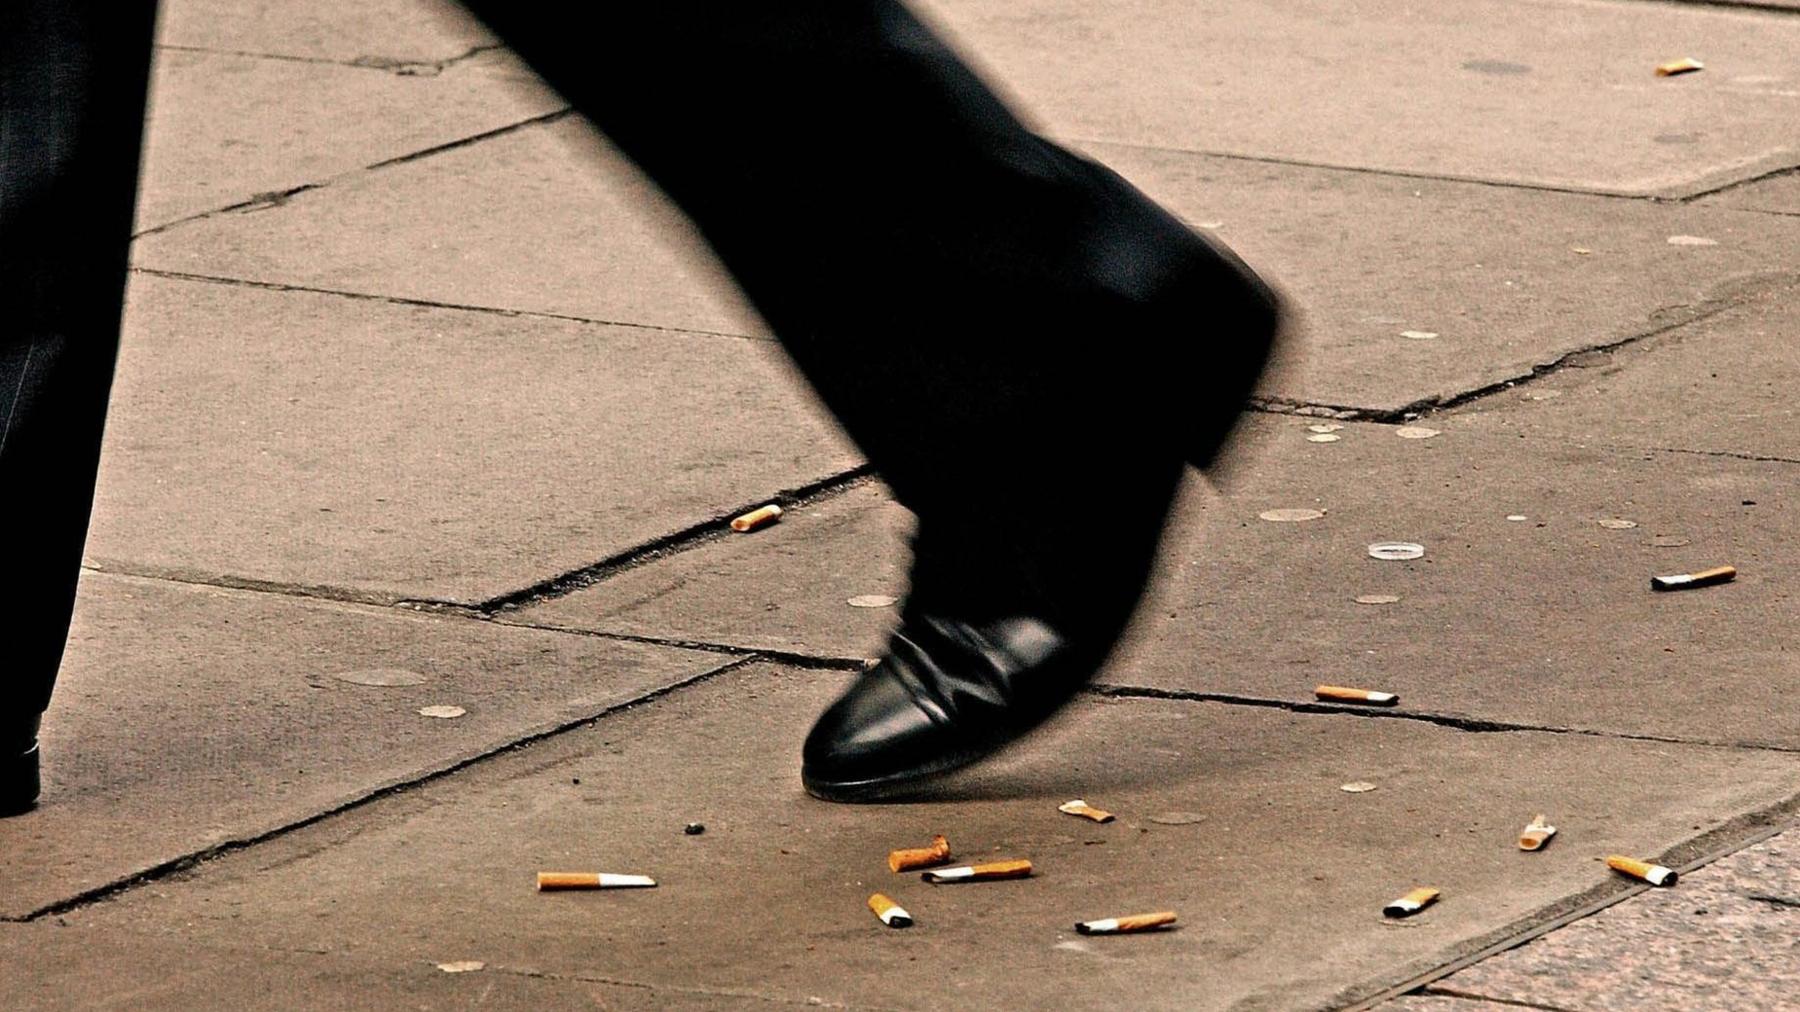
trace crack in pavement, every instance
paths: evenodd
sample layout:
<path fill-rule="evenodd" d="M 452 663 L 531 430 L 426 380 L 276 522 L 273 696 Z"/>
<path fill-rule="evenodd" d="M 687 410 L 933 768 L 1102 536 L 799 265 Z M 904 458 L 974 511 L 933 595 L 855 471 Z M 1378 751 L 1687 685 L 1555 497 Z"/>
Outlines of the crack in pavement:
<path fill-rule="evenodd" d="M 1539 1010 L 1546 1012 L 1580 1012 L 1580 1010 L 1519 1000 L 1495 997 L 1483 994 L 1434 985 L 1423 988 L 1419 993 L 1426 995 L 1486 1003 L 1511 1007 Z"/>
<path fill-rule="evenodd" d="M 130 273 L 170 280 L 272 291 L 318 295 L 408 307 L 426 308 L 498 316 L 507 318 L 546 319 L 589 325 L 636 329 L 689 337 L 720 338 L 772 344 L 774 338 L 719 331 L 710 331 L 627 321 L 584 317 L 547 311 L 517 309 L 324 288 L 306 285 L 185 272 L 133 265 L 129 269 Z M 255 198 L 232 207 L 249 210 L 260 209 L 250 206 L 262 202 L 263 198 Z M 308 184 L 288 193 L 317 187 Z"/>
<path fill-rule="evenodd" d="M 435 60 L 415 60 L 369 55 L 347 60 L 337 58 L 229 49 L 168 43 L 157 43 L 156 50 L 308 64 L 379 70 L 401 76 L 435 76 L 450 67 L 486 53 L 506 49 L 501 42 L 478 44 L 454 56 Z"/>
<path fill-rule="evenodd" d="M 756 657 L 743 657 L 607 706 L 599 710 L 499 744 L 470 755 L 373 788 L 336 805 L 258 833 L 225 840 L 65 898 L 20 915 L 0 915 L 0 923 L 29 923 L 113 898 L 119 894 L 193 868 L 201 864 L 258 845 L 331 818 L 445 778 L 497 756 L 519 751 L 533 744 L 587 726 L 686 689 L 692 688 L 755 663 Z"/>

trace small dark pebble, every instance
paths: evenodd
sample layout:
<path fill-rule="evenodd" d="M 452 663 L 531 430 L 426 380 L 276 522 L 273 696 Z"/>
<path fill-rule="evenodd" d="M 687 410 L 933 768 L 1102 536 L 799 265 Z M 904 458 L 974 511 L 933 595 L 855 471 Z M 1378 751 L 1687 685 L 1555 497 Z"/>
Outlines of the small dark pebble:
<path fill-rule="evenodd" d="M 1694 915 L 1704 915 L 1708 913 L 1708 908 L 1698 908 L 1694 910 Z"/>
<path fill-rule="evenodd" d="M 1756 500 L 1743 500 L 1741 504 L 1745 506 L 1752 506 L 1756 505 Z"/>
<path fill-rule="evenodd" d="M 571 783 L 574 785 L 580 785 L 581 781 L 580 778 L 576 777 L 571 779 Z"/>
<path fill-rule="evenodd" d="M 706 827 L 702 823 L 695 822 L 686 824 L 683 830 L 684 834 L 692 836 L 702 834 L 706 831 Z"/>

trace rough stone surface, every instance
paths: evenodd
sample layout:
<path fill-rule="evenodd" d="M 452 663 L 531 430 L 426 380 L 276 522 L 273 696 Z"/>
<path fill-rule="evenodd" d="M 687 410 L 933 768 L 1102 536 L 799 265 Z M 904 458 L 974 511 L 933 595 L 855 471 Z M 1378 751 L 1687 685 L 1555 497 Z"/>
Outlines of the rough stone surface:
<path fill-rule="evenodd" d="M 1541 400 L 1502 397 L 1472 404 L 1458 412 L 1458 424 L 1474 431 L 1504 435 L 1549 436 L 1599 446 L 1670 448 L 1695 453 L 1800 461 L 1800 409 L 1795 406 L 1794 391 L 1800 388 L 1800 355 L 1795 352 L 1794 336 L 1800 329 L 1800 275 L 1773 276 L 1715 314 L 1657 337 L 1542 378 L 1530 387 Z"/>
<path fill-rule="evenodd" d="M 295 195 L 279 208 L 249 216 L 220 216 L 143 240 L 137 245 L 136 263 L 159 269 L 444 303 L 533 311 L 603 321 L 736 334 L 766 333 L 679 212 L 584 123 L 570 118 L 340 181 L 320 190 Z"/>
<path fill-rule="evenodd" d="M 1436 982 L 1431 988 L 1538 1007 L 1577 1010 L 1779 1009 L 1800 993 L 1800 845 L 1790 831 L 1683 876 L 1674 888 L 1650 891 Z"/>
<path fill-rule="evenodd" d="M 575 721 L 716 669 L 728 660 L 716 655 L 499 626 L 475 621 L 89 573 L 62 680 L 45 725 L 46 784 L 38 811 L 0 822 L 0 917 L 17 917 L 189 854 L 275 830 L 430 771 L 447 768 L 518 739 Z M 333 675 L 366 668 L 401 668 L 427 676 L 423 684 L 388 688 L 351 684 Z M 454 721 L 430 720 L 415 712 L 425 704 L 463 705 L 469 713 Z"/>
<path fill-rule="evenodd" d="M 313 0 L 302 5 L 281 0 L 172 0 L 164 4 L 157 41 L 165 47 L 255 54 L 301 60 L 340 62 L 413 75 L 429 75 L 433 66 L 495 43 L 495 39 L 459 5 L 441 0 Z"/>
<path fill-rule="evenodd" d="M 803 797 L 796 781 L 796 746 L 809 718 L 842 683 L 839 675 L 749 668 L 471 770 L 207 865 L 202 874 L 67 916 L 92 930 L 126 930 L 408 964 L 452 954 L 496 967 L 658 986 L 679 985 L 889 1007 L 1044 1007 L 1083 987 L 1099 987 L 1130 1008 L 1312 1008 L 1354 982 L 1397 977 L 1566 895 L 1609 883 L 1596 855 L 1621 848 L 1656 853 L 1721 817 L 1791 793 L 1792 757 L 1670 745 L 1653 760 L 1627 741 L 1536 734 L 1500 735 L 1174 701 L 1089 701 L 1015 758 L 905 806 L 831 806 Z M 938 831 L 962 858 L 1028 856 L 1038 868 L 1031 880 L 936 888 L 886 870 L 885 853 Z M 652 873 L 655 891 L 536 894 L 531 876 L 544 868 Z M 1082 939 L 1070 927 L 1079 920 L 1161 907 L 1183 915 L 1180 930 L 1152 936 Z M 1565 824 L 1557 847 L 1526 856 L 1513 847 L 1517 821 L 1550 799 Z M 1422 917 L 1391 925 L 1379 913 L 1386 900 L 1423 882 L 1443 887 L 1446 898 Z M 904 933 L 882 927 L 863 905 L 875 889 L 889 892 L 919 920 Z M 1055 810 L 1077 795 L 1120 815 L 1101 827 Z M 1201 824 L 1164 827 L 1145 817 L 1175 807 L 1205 814 Z M 1351 797 L 1336 788 L 1349 775 L 1383 780 L 1384 790 Z M 965 960 L 971 951 L 1006 963 L 1006 974 Z M 700 817 L 705 836 L 684 837 L 681 824 Z M 1694 789 L 1665 791 L 1670 778 Z"/>
<path fill-rule="evenodd" d="M 593 586 L 511 613 L 506 619 L 528 624 L 649 636 L 678 630 L 684 639 L 751 648 L 847 658 L 877 656 L 906 596 L 911 514 L 890 500 L 882 486 L 870 484 L 808 507 L 789 511 L 779 524 L 747 536 L 726 537 L 688 552 L 619 574 Z M 847 600 L 866 593 L 897 597 L 896 605 L 885 608 L 850 607 Z"/>
<path fill-rule="evenodd" d="M 1793 52 L 1800 47 L 1800 21 L 1697 6 L 1490 0 L 1437 7 L 1385 0 L 1355 6 L 1147 0 L 1104 4 L 1051 0 L 1023 5 L 1007 0 L 932 0 L 925 4 L 1050 132 L 1071 138 L 1547 186 L 1638 193 L 1685 193 L 1800 161 L 1792 124 Z M 1703 73 L 1658 79 L 1654 66 L 1688 54 L 1708 63 Z"/>
<path fill-rule="evenodd" d="M 492 61 L 475 61 L 434 76 L 403 76 L 338 65 L 252 58 L 218 53 L 162 50 L 156 60 L 137 220 L 138 231 L 164 226 L 179 219 L 307 185 L 318 185 L 364 167 L 501 128 L 561 108 L 560 100 L 539 86 L 491 68 Z M 262 212 L 251 211 L 242 220 L 256 233 Z"/>
<path fill-rule="evenodd" d="M 859 459 L 799 386 L 775 347 L 764 343 L 138 276 L 133 289 L 88 555 L 133 570 L 268 581 L 381 600 L 418 598 L 477 603 L 590 564 L 740 506 L 854 467 Z"/>

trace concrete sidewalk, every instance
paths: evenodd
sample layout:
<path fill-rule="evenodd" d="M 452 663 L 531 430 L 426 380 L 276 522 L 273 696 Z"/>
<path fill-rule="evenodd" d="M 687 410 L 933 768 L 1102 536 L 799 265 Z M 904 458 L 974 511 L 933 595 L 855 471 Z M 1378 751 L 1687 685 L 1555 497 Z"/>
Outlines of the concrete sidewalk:
<path fill-rule="evenodd" d="M 1800 305 L 1800 7 L 1594 0 L 1417 4 L 934 2 L 927 7 L 1051 134 L 1096 155 L 1282 282 L 1304 311 L 1299 347 L 1264 389 L 1235 482 L 1187 487 L 1155 588 L 1125 649 L 1069 715 L 1010 755 L 905 805 L 831 807 L 801 794 L 797 744 L 811 718 L 883 639 L 904 591 L 908 523 L 672 209 L 475 24 L 421 0 L 165 4 L 127 327 L 77 625 L 47 731 L 44 805 L 0 824 L 0 963 L 8 1007 L 1144 1008 L 1775 1009 L 1800 983 L 1800 755 L 1793 650 Z M 885 853 L 942 832 L 962 856 L 1030 856 L 1039 872 L 1026 881 L 938 888 L 886 871 Z M 654 874 L 652 892 L 538 895 L 532 873 L 562 867 Z M 1160 907 L 1181 912 L 1179 930 L 1124 939 L 1078 937 L 1072 922 Z M 1685 871 L 1675 888 L 1648 892 L 1598 862 L 1608 852 L 1655 858 Z M 1400 707 L 1372 712 L 1312 701 L 1319 681 L 1398 691 Z M 1733 584 L 1664 596 L 1646 578 L 1727 563 L 1741 570 Z M 734 536 L 722 521 L 771 499 L 791 507 L 779 526 Z M 880 888 L 919 919 L 904 933 L 883 928 L 862 904 Z M 1444 896 L 1418 917 L 1389 922 L 1381 905 L 1420 884 Z M 1541 853 L 1518 851 L 1517 830 L 1542 811 L 1560 831 Z M 1077 796 L 1119 815 L 1100 826 L 1055 811 Z M 1417 561 L 1371 559 L 1370 543 L 1422 543 Z M 1655 64 L 1691 54 L 1706 71 L 1658 79 Z"/>

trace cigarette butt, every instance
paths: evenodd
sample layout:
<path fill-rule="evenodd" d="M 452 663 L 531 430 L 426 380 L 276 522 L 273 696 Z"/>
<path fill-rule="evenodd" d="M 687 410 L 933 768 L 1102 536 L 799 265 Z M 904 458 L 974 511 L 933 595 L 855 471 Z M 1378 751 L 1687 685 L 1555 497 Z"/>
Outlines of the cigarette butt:
<path fill-rule="evenodd" d="M 944 863 L 951 858 L 951 850 L 946 838 L 942 834 L 934 836 L 930 846 L 923 848 L 897 849 L 889 853 L 888 862 L 891 870 L 897 873 Z"/>
<path fill-rule="evenodd" d="M 1690 57 L 1686 57 L 1670 61 L 1658 65 L 1655 69 L 1656 76 L 1671 76 L 1698 71 L 1704 69 L 1704 63 Z"/>
<path fill-rule="evenodd" d="M 1386 905 L 1383 909 L 1384 915 L 1391 918 L 1405 917 L 1416 913 L 1437 900 L 1440 895 L 1440 889 L 1428 887 L 1422 887 L 1415 889 Z"/>
<path fill-rule="evenodd" d="M 1077 932 L 1084 935 L 1095 934 L 1117 934 L 1151 930 L 1173 924 L 1177 921 L 1177 914 L 1172 910 L 1121 917 L 1079 922 L 1074 926 Z"/>
<path fill-rule="evenodd" d="M 734 518 L 730 523 L 731 529 L 737 532 L 749 532 L 774 521 L 780 518 L 783 514 L 782 508 L 775 504 L 769 504 Z"/>
<path fill-rule="evenodd" d="M 655 886 L 656 882 L 649 876 L 626 874 L 573 872 L 538 872 L 537 877 L 537 887 L 539 891 L 584 890 L 623 888 L 646 888 Z"/>
<path fill-rule="evenodd" d="M 1019 878 L 1031 876 L 1033 868 L 1030 860 L 1020 859 L 941 869 L 922 873 L 922 879 L 930 884 Z"/>
<path fill-rule="evenodd" d="M 1395 705 L 1398 701 L 1398 695 L 1393 693 L 1362 689 L 1327 685 L 1318 685 L 1315 690 L 1315 695 L 1318 699 L 1325 700 L 1387 706 Z"/>
<path fill-rule="evenodd" d="M 1543 814 L 1537 814 L 1523 830 L 1518 840 L 1519 849 L 1527 851 L 1538 851 L 1557 831 L 1556 826 L 1548 825 Z"/>
<path fill-rule="evenodd" d="M 1075 799 L 1058 806 L 1058 810 L 1064 813 L 1086 818 L 1098 823 L 1106 823 L 1115 820 L 1114 814 L 1088 805 L 1085 800 Z"/>
<path fill-rule="evenodd" d="M 1658 591 L 1667 591 L 1712 585 L 1732 581 L 1737 574 L 1735 567 L 1725 565 L 1702 570 L 1694 573 L 1665 576 L 1653 576 L 1651 580 L 1652 589 Z"/>
<path fill-rule="evenodd" d="M 904 928 L 913 925 L 913 918 L 906 910 L 898 905 L 894 900 L 882 893 L 874 893 L 867 901 L 869 907 L 884 924 L 893 928 Z"/>
<path fill-rule="evenodd" d="M 1655 886 L 1673 886 L 1678 878 L 1678 873 L 1666 867 L 1638 859 L 1620 855 L 1609 855 L 1605 859 L 1608 866 L 1620 872 L 1645 881 Z"/>

